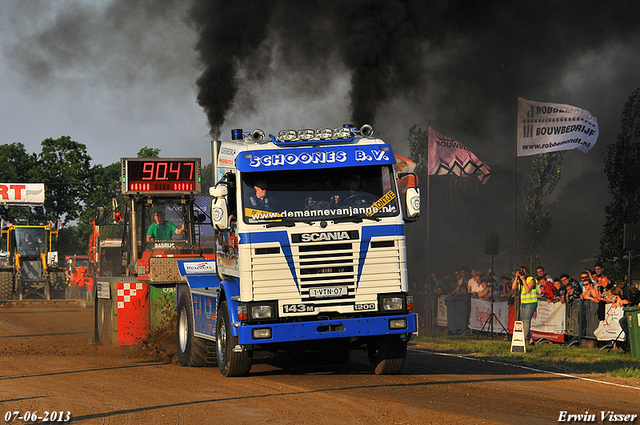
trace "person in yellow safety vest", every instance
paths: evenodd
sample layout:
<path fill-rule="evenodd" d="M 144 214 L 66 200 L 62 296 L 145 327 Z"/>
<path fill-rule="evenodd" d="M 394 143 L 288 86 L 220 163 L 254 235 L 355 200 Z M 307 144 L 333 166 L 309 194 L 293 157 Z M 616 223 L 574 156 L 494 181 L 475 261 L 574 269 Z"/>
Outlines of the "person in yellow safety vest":
<path fill-rule="evenodd" d="M 512 284 L 513 293 L 520 293 L 520 319 L 523 323 L 523 329 L 525 336 L 525 340 L 532 344 L 534 343 L 531 333 L 531 320 L 537 308 L 538 300 L 537 282 L 530 274 L 528 269 L 526 266 L 522 266 L 517 272 Z"/>

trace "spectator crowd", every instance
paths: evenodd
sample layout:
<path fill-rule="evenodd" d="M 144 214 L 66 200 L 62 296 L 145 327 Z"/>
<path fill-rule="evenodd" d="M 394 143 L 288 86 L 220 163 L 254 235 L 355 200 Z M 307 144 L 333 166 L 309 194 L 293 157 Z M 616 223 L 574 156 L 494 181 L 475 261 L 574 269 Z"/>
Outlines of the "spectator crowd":
<path fill-rule="evenodd" d="M 640 302 L 640 289 L 634 286 L 629 288 L 625 280 L 611 281 L 599 263 L 592 269 L 585 269 L 576 280 L 565 273 L 557 277 L 550 277 L 542 266 L 536 267 L 534 276 L 530 276 L 525 266 L 509 276 L 498 277 L 491 271 L 484 273 L 477 269 L 462 268 L 454 272 L 441 275 L 436 272 L 431 272 L 429 281 L 417 284 L 418 311 L 428 317 L 434 317 L 437 298 L 442 295 L 449 296 L 460 294 L 468 294 L 472 297 L 494 301 L 508 301 L 509 305 L 515 302 L 521 287 L 518 283 L 531 282 L 532 277 L 536 287 L 531 291 L 538 299 L 553 303 L 571 303 L 577 300 L 588 300 L 598 304 L 598 316 L 604 317 L 606 306 L 609 302 L 614 306 L 638 306 Z M 520 277 L 524 270 L 527 277 Z M 431 329 L 435 326 L 430 324 Z"/>

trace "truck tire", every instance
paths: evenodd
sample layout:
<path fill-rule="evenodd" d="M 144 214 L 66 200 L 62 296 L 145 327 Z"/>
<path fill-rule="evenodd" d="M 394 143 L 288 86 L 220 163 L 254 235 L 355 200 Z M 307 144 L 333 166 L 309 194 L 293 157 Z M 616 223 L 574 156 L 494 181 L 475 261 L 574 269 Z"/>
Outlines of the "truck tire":
<path fill-rule="evenodd" d="M 368 343 L 367 348 L 370 364 L 376 375 L 388 375 L 397 374 L 402 370 L 405 361 L 407 346 L 407 341 L 401 339 L 399 335 L 390 335 L 377 338 Z"/>
<path fill-rule="evenodd" d="M 218 366 L 223 376 L 227 377 L 244 376 L 248 374 L 252 365 L 253 352 L 248 350 L 235 351 L 235 348 L 238 344 L 238 338 L 232 335 L 231 328 L 230 318 L 226 301 L 223 301 L 220 305 L 216 320 L 216 342 Z"/>
<path fill-rule="evenodd" d="M 51 299 L 65 299 L 66 285 L 65 279 L 64 272 L 58 271 L 49 272 L 49 291 Z"/>
<path fill-rule="evenodd" d="M 177 350 L 179 363 L 183 366 L 195 367 L 212 366 L 216 366 L 216 352 L 215 343 L 195 336 L 194 331 L 192 299 L 189 290 L 182 292 L 178 300 L 178 304 L 177 308 L 178 312 L 177 323 Z"/>
<path fill-rule="evenodd" d="M 2 271 L 0 274 L 0 299 L 5 300 L 12 300 L 13 298 L 14 290 L 13 271 Z"/>
<path fill-rule="evenodd" d="M 108 345 L 116 342 L 112 340 L 113 331 L 112 304 L 112 299 L 107 299 L 97 298 L 96 305 L 96 333 L 95 337 L 98 343 L 105 345 Z"/>

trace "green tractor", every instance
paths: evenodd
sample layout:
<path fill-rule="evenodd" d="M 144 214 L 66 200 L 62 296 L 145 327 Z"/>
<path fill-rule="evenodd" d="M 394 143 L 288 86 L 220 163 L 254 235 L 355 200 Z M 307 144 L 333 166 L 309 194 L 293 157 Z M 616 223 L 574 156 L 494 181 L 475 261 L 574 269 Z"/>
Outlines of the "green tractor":
<path fill-rule="evenodd" d="M 11 225 L 1 230 L 3 252 L 0 250 L 0 300 L 11 300 L 15 298 L 19 300 L 30 299 L 41 299 L 48 300 L 65 298 L 65 278 L 64 271 L 58 266 L 58 253 L 51 250 L 52 236 L 58 234 L 57 230 L 52 230 L 50 225 L 39 226 L 29 225 Z"/>

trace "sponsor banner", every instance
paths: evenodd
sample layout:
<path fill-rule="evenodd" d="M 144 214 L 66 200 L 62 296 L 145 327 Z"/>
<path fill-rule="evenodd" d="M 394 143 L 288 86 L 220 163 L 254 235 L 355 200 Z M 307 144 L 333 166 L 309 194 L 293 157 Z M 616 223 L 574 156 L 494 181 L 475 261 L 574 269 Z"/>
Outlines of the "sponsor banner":
<path fill-rule="evenodd" d="M 566 307 L 565 303 L 552 303 L 543 300 L 538 302 L 536 312 L 531 321 L 531 330 L 533 339 L 542 338 L 557 342 L 564 342 Z"/>
<path fill-rule="evenodd" d="M 486 300 L 471 297 L 471 308 L 469 320 L 469 329 L 488 332 L 490 331 L 491 322 L 488 322 L 491 312 L 491 302 Z M 502 325 L 506 328 L 508 320 L 508 305 L 507 301 L 493 302 L 493 312 L 495 316 L 492 318 L 493 330 L 494 333 L 505 333 L 505 330 Z"/>
<path fill-rule="evenodd" d="M 120 240 L 114 240 L 108 239 L 106 240 L 101 240 L 100 243 L 100 247 L 119 247 L 122 245 L 122 241 Z"/>
<path fill-rule="evenodd" d="M 624 316 L 624 309 L 620 306 L 612 307 L 612 303 L 607 303 L 605 310 L 605 320 L 600 321 L 599 327 L 595 329 L 594 334 L 599 341 L 611 341 L 615 340 L 620 341 L 624 341 L 626 337 L 618 321 Z"/>
<path fill-rule="evenodd" d="M 390 146 L 385 144 L 378 145 L 325 147 L 286 149 L 280 149 L 258 150 L 244 153 L 236 157 L 236 166 L 241 172 L 284 170 L 317 169 L 357 166 L 376 165 L 390 165 L 395 164 L 396 160 Z"/>
<path fill-rule="evenodd" d="M 44 183 L 0 183 L 0 204 L 32 206 L 44 205 L 45 195 Z"/>
<path fill-rule="evenodd" d="M 237 153 L 236 147 L 225 146 L 223 145 L 220 149 L 218 156 L 218 167 L 225 168 L 233 167 L 235 162 L 235 158 Z"/>
<path fill-rule="evenodd" d="M 199 262 L 183 262 L 185 274 L 197 274 L 216 273 L 216 261 L 203 261 Z"/>
<path fill-rule="evenodd" d="M 490 176 L 490 168 L 480 160 L 463 144 L 441 134 L 429 126 L 428 167 L 428 175 L 441 175 L 454 174 L 458 176 L 465 177 L 473 175 L 477 175 L 484 185 Z"/>
<path fill-rule="evenodd" d="M 517 156 L 527 156 L 564 150 L 577 149 L 586 152 L 593 148 L 599 135 L 599 127 L 596 118 L 588 111 L 569 105 L 544 102 L 537 102 L 518 98 L 517 131 Z"/>

